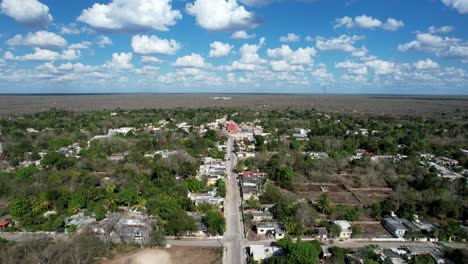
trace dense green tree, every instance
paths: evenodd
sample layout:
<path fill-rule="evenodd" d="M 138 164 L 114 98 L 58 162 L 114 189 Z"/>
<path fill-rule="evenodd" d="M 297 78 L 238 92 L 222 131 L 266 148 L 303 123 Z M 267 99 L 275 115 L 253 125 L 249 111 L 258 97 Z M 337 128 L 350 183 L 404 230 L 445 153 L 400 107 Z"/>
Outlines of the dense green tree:
<path fill-rule="evenodd" d="M 220 179 L 219 179 L 216 181 L 217 191 L 218 196 L 223 197 L 227 196 L 226 195 L 226 184 L 224 180 Z"/>
<path fill-rule="evenodd" d="M 208 228 L 208 233 L 212 235 L 221 235 L 224 233 L 225 227 L 225 220 L 218 211 L 208 211 L 203 219 L 203 221 L 206 225 Z"/>
<path fill-rule="evenodd" d="M 178 210 L 171 211 L 169 214 L 168 219 L 165 225 L 165 230 L 167 234 L 177 236 L 177 237 L 182 236 L 187 234 L 187 232 L 191 232 L 195 231 L 196 228 L 195 223 L 195 219 L 187 214 L 184 210 L 180 209 L 176 209 Z"/>

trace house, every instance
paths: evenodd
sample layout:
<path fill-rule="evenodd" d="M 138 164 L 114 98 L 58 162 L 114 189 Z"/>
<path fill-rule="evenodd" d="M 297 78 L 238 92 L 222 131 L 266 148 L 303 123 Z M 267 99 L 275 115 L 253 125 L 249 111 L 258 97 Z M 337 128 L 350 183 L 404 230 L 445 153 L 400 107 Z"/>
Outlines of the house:
<path fill-rule="evenodd" d="M 381 253 L 381 255 L 384 259 L 392 264 L 403 264 L 407 262 L 402 257 L 406 252 L 401 250 L 395 249 L 383 249 Z"/>
<path fill-rule="evenodd" d="M 341 239 L 347 239 L 351 238 L 352 232 L 351 223 L 345 220 L 336 220 L 332 222 L 334 223 L 333 224 L 340 226 L 341 230 L 339 236 L 337 236 Z"/>
<path fill-rule="evenodd" d="M 459 173 L 455 172 L 447 167 L 438 164 L 436 163 L 430 162 L 428 163 L 431 167 L 433 166 L 437 171 L 437 175 L 440 177 L 447 178 L 452 181 L 458 178 L 464 178 L 462 177 L 464 176 Z"/>
<path fill-rule="evenodd" d="M 285 232 L 283 224 L 278 222 L 262 222 L 256 224 L 256 233 L 260 235 L 272 236 L 276 239 L 280 239 L 284 238 L 285 234 Z"/>
<path fill-rule="evenodd" d="M 128 134 L 130 132 L 135 130 L 135 128 L 133 127 L 122 127 L 120 128 L 114 129 L 110 129 L 108 130 L 108 134 L 109 136 L 113 136 L 117 134 L 123 134 L 124 136 Z"/>
<path fill-rule="evenodd" d="M 329 157 L 329 155 L 325 152 L 307 152 L 304 154 L 308 154 L 312 159 L 324 159 Z"/>
<path fill-rule="evenodd" d="M 242 159 L 253 158 L 255 157 L 255 152 L 245 152 L 241 151 L 236 153 L 238 159 Z"/>
<path fill-rule="evenodd" d="M 307 136 L 307 131 L 304 129 L 299 129 L 298 133 L 294 133 L 292 136 L 297 139 L 305 139 L 309 136 Z"/>
<path fill-rule="evenodd" d="M 402 220 L 396 216 L 393 212 L 391 212 L 391 216 L 383 219 L 383 226 L 393 235 L 398 238 L 400 238 L 404 237 L 405 233 L 407 230 L 403 224 Z"/>
<path fill-rule="evenodd" d="M 273 256 L 277 256 L 284 255 L 284 253 L 282 249 L 278 247 L 273 246 L 257 245 L 251 245 L 249 248 L 249 256 L 255 261 L 260 262 Z"/>
<path fill-rule="evenodd" d="M 459 166 L 459 161 L 446 157 L 439 157 L 437 158 L 436 159 L 436 163 L 441 166 L 450 167 L 454 167 Z"/>
<path fill-rule="evenodd" d="M 197 237 L 204 237 L 206 236 L 208 232 L 208 228 L 207 227 L 204 223 L 201 222 L 196 225 L 196 231 L 192 234 L 195 235 Z"/>
<path fill-rule="evenodd" d="M 11 223 L 9 222 L 11 221 L 0 221 L 0 229 L 3 230 L 8 227 L 9 227 Z"/>
<path fill-rule="evenodd" d="M 258 192 L 258 186 L 256 183 L 250 182 L 243 182 L 241 186 L 241 195 L 242 199 L 246 200 L 251 199 L 249 198 L 253 196 L 251 195 L 256 195 Z"/>
<path fill-rule="evenodd" d="M 108 213 L 104 219 L 89 224 L 89 230 L 97 235 L 102 239 L 109 239 L 114 242 L 119 243 L 119 242 L 130 243 L 144 243 L 148 242 L 151 231 L 156 222 L 154 218 L 149 217 L 144 213 L 126 208 L 123 211 Z"/>
<path fill-rule="evenodd" d="M 247 171 L 241 172 L 237 175 L 240 177 L 256 176 L 257 177 L 266 177 L 267 175 L 267 174 L 263 172 L 257 171 L 245 170 Z"/>
<path fill-rule="evenodd" d="M 192 203 L 195 205 L 204 204 L 204 203 L 213 205 L 222 206 L 224 202 L 224 198 L 216 195 L 216 192 L 212 192 L 195 194 L 190 192 L 188 194 L 188 198 L 191 199 Z"/>
<path fill-rule="evenodd" d="M 261 178 L 258 176 L 254 176 L 254 174 L 244 174 L 238 178 L 240 178 L 241 186 L 241 196 L 244 200 L 248 200 L 253 195 L 257 195 L 259 192 L 261 184 Z"/>
<path fill-rule="evenodd" d="M 273 219 L 273 215 L 270 211 L 266 210 L 267 211 L 253 211 L 249 212 L 251 213 L 253 217 L 253 221 L 255 222 L 266 221 L 270 221 Z"/>
<path fill-rule="evenodd" d="M 135 215 L 128 215 L 121 218 L 115 226 L 115 230 L 110 233 L 111 237 L 118 238 L 121 242 L 132 243 L 145 243 L 149 241 L 150 234 L 152 229 L 153 221 L 152 220 L 142 216 L 137 218 Z"/>
<path fill-rule="evenodd" d="M 99 235 L 104 235 L 108 236 L 113 230 L 115 226 L 120 220 L 122 216 L 122 214 L 118 213 L 108 213 L 105 218 L 100 221 L 97 221 L 90 224 L 89 229 L 93 232 Z"/>
<path fill-rule="evenodd" d="M 92 216 L 87 216 L 83 210 L 82 210 L 77 213 L 76 214 L 71 216 L 64 219 L 65 226 L 69 227 L 71 226 L 75 226 L 77 231 L 75 232 L 80 233 L 85 229 L 92 223 L 96 221 L 96 219 Z"/>
<path fill-rule="evenodd" d="M 328 232 L 326 228 L 324 227 L 317 227 L 315 230 L 314 234 L 315 234 L 317 239 L 320 240 L 327 240 L 328 238 Z"/>
<path fill-rule="evenodd" d="M 253 260 L 256 261 L 263 261 L 266 257 L 265 250 L 265 246 L 263 245 L 251 245 L 250 248 L 250 254 Z"/>

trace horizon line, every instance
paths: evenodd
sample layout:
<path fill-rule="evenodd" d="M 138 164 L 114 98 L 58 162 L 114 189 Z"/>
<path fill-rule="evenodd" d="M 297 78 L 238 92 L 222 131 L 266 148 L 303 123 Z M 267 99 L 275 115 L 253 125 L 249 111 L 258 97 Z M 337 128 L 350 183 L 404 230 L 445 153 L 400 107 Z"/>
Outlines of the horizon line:
<path fill-rule="evenodd" d="M 272 95 L 276 96 L 285 95 L 308 95 L 327 96 L 332 95 L 355 96 L 422 96 L 448 96 L 452 97 L 461 96 L 468 96 L 468 94 L 432 94 L 410 93 L 279 93 L 271 92 L 273 93 L 265 92 L 238 92 L 240 93 L 232 92 L 107 92 L 85 93 L 40 93 L 1 93 L 0 91 L 0 96 L 78 96 L 95 95 L 99 96 L 108 95 Z"/>

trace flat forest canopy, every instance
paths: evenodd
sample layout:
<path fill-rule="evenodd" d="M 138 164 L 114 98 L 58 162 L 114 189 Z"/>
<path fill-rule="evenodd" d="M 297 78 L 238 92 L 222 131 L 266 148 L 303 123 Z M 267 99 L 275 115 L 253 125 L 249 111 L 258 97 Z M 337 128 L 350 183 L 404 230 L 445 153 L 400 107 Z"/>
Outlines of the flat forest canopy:
<path fill-rule="evenodd" d="M 122 109 L 128 110 L 149 108 L 160 109 L 218 107 L 260 109 L 266 110 L 291 108 L 298 109 L 314 109 L 327 112 L 339 112 L 387 115 L 405 115 L 458 112 L 468 113 L 468 96 L 432 96 L 410 95 L 340 95 L 282 94 L 84 94 L 82 95 L 0 95 L 0 114 L 26 114 L 46 111 L 53 108 L 71 111 L 88 111 Z M 231 98 L 226 101 L 222 97 Z"/>

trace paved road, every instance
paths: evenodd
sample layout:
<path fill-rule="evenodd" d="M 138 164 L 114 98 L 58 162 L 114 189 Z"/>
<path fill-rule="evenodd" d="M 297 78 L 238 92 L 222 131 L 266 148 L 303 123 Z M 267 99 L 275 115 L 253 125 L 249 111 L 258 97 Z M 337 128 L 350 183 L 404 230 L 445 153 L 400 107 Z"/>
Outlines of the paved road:
<path fill-rule="evenodd" d="M 359 248 L 364 247 L 370 245 L 376 245 L 380 247 L 381 248 L 395 248 L 403 246 L 419 247 L 428 248 L 434 248 L 439 247 L 435 244 L 430 242 L 410 242 L 412 241 L 404 242 L 386 242 L 366 241 L 334 241 L 334 243 L 332 244 L 327 244 L 328 247 L 332 247 L 334 246 L 346 248 Z"/>
<path fill-rule="evenodd" d="M 198 247 L 222 247 L 224 242 L 221 240 L 212 239 L 208 240 L 209 239 L 199 240 L 193 239 L 189 240 L 185 239 L 182 239 L 178 240 L 166 240 L 166 244 L 168 245 L 175 246 Z"/>
<path fill-rule="evenodd" d="M 228 178 L 227 183 L 227 193 L 224 206 L 225 210 L 226 227 L 226 231 L 224 235 L 224 248 L 225 250 L 223 260 L 223 264 L 241 264 L 245 262 L 245 259 L 241 245 L 242 233 L 243 235 L 241 214 L 239 209 L 240 205 L 240 194 L 236 177 L 238 176 L 232 172 L 232 171 L 236 163 L 236 158 L 232 151 L 233 149 L 233 138 L 228 138 L 228 156 L 230 160 L 227 163 Z"/>

